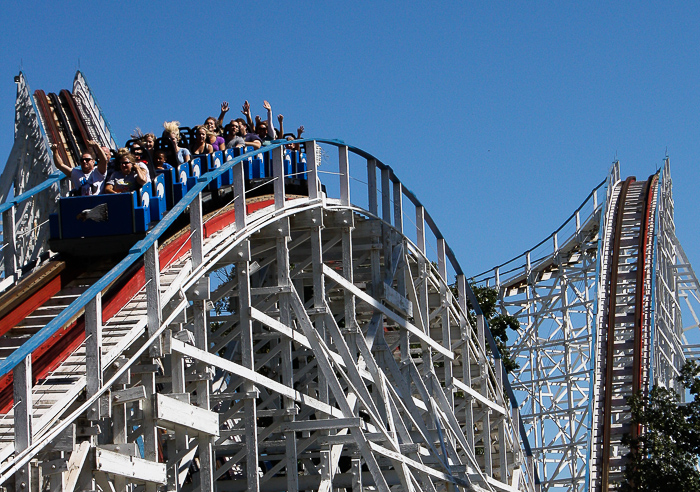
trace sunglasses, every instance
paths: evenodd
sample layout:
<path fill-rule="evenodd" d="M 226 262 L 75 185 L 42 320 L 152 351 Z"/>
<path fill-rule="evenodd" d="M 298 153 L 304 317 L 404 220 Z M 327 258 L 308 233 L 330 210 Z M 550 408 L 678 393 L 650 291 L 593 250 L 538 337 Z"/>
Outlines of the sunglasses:
<path fill-rule="evenodd" d="M 91 158 L 81 158 L 81 161 L 84 162 L 89 162 L 94 160 Z"/>

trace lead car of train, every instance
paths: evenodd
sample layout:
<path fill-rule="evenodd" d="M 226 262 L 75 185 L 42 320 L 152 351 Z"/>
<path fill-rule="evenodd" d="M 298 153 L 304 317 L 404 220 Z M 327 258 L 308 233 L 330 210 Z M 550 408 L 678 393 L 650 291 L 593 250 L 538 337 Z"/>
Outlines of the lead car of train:
<path fill-rule="evenodd" d="M 50 249 L 71 256 L 106 256 L 125 252 L 148 232 L 196 183 L 200 176 L 254 149 L 247 147 L 194 156 L 190 161 L 158 174 L 155 179 L 141 187 L 138 191 L 127 193 L 61 197 L 58 201 L 58 211 L 50 216 Z M 272 189 L 272 169 L 270 152 L 263 151 L 242 160 L 248 198 L 270 193 Z M 306 175 L 306 156 L 303 150 L 285 149 L 283 164 L 287 193 L 307 194 Z M 218 207 L 228 194 L 232 194 L 233 172 L 229 170 L 209 184 L 210 209 Z"/>

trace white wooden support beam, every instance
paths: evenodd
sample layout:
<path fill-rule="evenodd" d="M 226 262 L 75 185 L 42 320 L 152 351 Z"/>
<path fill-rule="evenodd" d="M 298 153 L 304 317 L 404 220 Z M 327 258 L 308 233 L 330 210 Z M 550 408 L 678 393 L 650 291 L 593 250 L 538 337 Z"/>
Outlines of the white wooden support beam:
<path fill-rule="evenodd" d="M 200 463 L 200 484 L 201 490 L 214 490 L 213 474 L 215 469 L 213 443 L 211 438 L 212 432 L 199 431 L 199 445 L 198 452 Z M 195 346 L 203 350 L 208 350 L 209 346 L 208 340 L 207 299 L 192 300 L 193 321 Z M 204 378 L 197 381 L 196 385 L 197 391 L 197 404 L 201 412 L 210 411 L 210 395 L 211 391 L 209 378 Z M 196 369 L 198 375 L 205 375 L 210 367 L 203 362 L 196 362 Z M 216 422 L 217 432 L 213 435 L 218 435 L 218 414 L 213 414 L 217 417 Z M 201 277 L 208 283 L 209 278 Z"/>
<path fill-rule="evenodd" d="M 348 146 L 338 146 L 339 154 L 339 167 L 340 189 L 340 193 L 341 205 L 348 206 L 350 205 L 350 176 L 349 163 Z"/>
<path fill-rule="evenodd" d="M 78 446 L 71 454 L 70 458 L 67 465 L 68 470 L 67 475 L 65 478 L 65 484 L 63 492 L 74 492 L 76 488 L 80 476 L 91 448 L 91 443 L 88 441 L 83 441 Z"/>
<path fill-rule="evenodd" d="M 352 487 L 352 492 L 363 492 L 362 473 L 361 460 L 353 458 L 351 461 Z"/>
<path fill-rule="evenodd" d="M 316 141 L 311 141 L 306 143 L 307 172 L 308 192 L 310 201 L 321 197 L 321 192 L 319 188 L 318 169 L 319 162 L 318 161 L 317 146 Z"/>
<path fill-rule="evenodd" d="M 391 224 L 392 220 L 392 216 L 391 195 L 392 188 L 390 178 L 390 169 L 385 167 L 386 168 L 381 169 L 381 180 L 382 202 L 382 217 L 385 222 Z"/>
<path fill-rule="evenodd" d="M 13 370 L 14 424 L 14 443 L 15 453 L 19 453 L 29 447 L 32 443 L 32 396 L 31 392 L 32 384 L 32 372 L 31 355 L 27 355 Z M 15 473 L 15 491 L 32 492 L 31 489 L 32 482 L 30 474 L 30 465 L 28 462 Z"/>
<path fill-rule="evenodd" d="M 158 462 L 158 443 L 155 411 L 153 403 L 156 397 L 155 372 L 141 373 L 141 380 L 146 392 L 148 399 L 141 402 L 141 408 L 143 416 L 141 426 L 143 430 L 143 441 L 144 459 L 153 462 Z M 148 482 L 146 485 L 146 492 L 157 492 L 157 484 Z M 143 361 L 149 363 L 153 360 L 150 358 L 144 358 Z"/>
<path fill-rule="evenodd" d="M 156 240 L 146 251 L 144 258 L 147 302 L 148 332 L 149 337 L 153 335 L 159 329 L 162 322 L 162 317 L 160 291 L 160 270 L 158 250 L 158 242 Z M 149 349 L 149 353 L 151 357 L 160 357 L 162 353 L 160 341 L 156 341 Z"/>
<path fill-rule="evenodd" d="M 241 330 L 241 365 L 247 369 L 255 371 L 253 332 L 252 319 L 250 315 L 251 303 L 249 265 L 250 267 L 250 244 L 247 239 L 242 244 L 246 249 L 242 258 L 238 259 L 235 264 L 238 287 L 238 300 L 239 326 Z M 245 397 L 244 402 L 244 418 L 246 453 L 246 473 L 248 490 L 258 490 L 259 486 L 258 463 L 258 439 L 257 424 L 256 389 L 250 380 L 246 380 L 243 385 Z"/>
<path fill-rule="evenodd" d="M 409 331 L 416 336 L 422 341 L 447 358 L 454 361 L 454 352 L 445 348 L 439 343 L 427 336 L 418 328 L 389 309 L 380 302 L 364 292 L 363 290 L 354 285 L 349 283 L 341 276 L 327 265 L 323 265 L 323 273 L 335 282 L 339 284 L 344 288 L 351 291 L 354 295 L 377 310 L 382 312 L 386 317 L 397 323 L 400 327 Z"/>
<path fill-rule="evenodd" d="M 395 181 L 393 185 L 394 211 L 394 227 L 399 232 L 401 237 L 403 236 L 403 187 L 400 181 Z M 396 290 L 401 296 L 405 298 L 407 294 L 406 289 L 406 278 L 405 267 L 397 268 L 396 274 L 397 284 Z M 400 334 L 400 348 L 401 360 L 406 360 L 409 356 L 409 332 L 403 329 Z M 399 264 L 405 264 L 401 260 Z"/>
<path fill-rule="evenodd" d="M 156 394 L 156 417 L 161 425 L 165 427 L 171 427 L 177 425 L 186 427 L 200 433 L 204 433 L 208 435 L 219 436 L 219 414 L 196 406 L 185 403 L 177 399 L 161 394 Z"/>
<path fill-rule="evenodd" d="M 403 233 L 403 187 L 400 181 L 393 182 L 394 213 L 394 227 L 401 233 Z"/>
<path fill-rule="evenodd" d="M 180 458 L 181 453 L 189 449 L 189 437 L 186 429 L 181 427 L 176 426 L 174 430 L 174 439 L 168 441 L 168 485 L 167 490 L 172 491 L 177 491 L 181 490 L 181 484 L 180 477 L 183 472 L 184 463 Z M 172 392 L 179 394 L 185 393 L 186 388 L 185 369 L 185 363 L 184 358 L 179 352 L 171 352 L 170 357 L 171 380 Z M 172 332 L 166 332 L 166 339 L 172 336 Z"/>
<path fill-rule="evenodd" d="M 449 312 L 450 294 L 448 291 L 447 282 L 446 243 L 444 238 L 439 238 L 437 242 L 438 260 L 438 267 L 439 273 L 442 279 L 440 283 L 440 293 L 442 309 L 441 322 L 442 328 L 443 346 L 450 350 L 452 349 L 451 340 L 450 313 Z M 451 361 L 447 360 L 444 363 L 444 393 L 452 410 L 454 407 L 453 366 Z"/>
<path fill-rule="evenodd" d="M 191 201 L 189 209 L 190 229 L 191 235 L 192 267 L 196 268 L 202 263 L 204 255 L 203 246 L 204 242 L 202 204 L 201 192 Z"/>
<path fill-rule="evenodd" d="M 85 331 L 86 337 L 85 341 L 86 359 L 86 392 L 88 399 L 96 394 L 102 386 L 103 381 L 102 364 L 102 310 L 101 293 L 97 293 L 97 295 L 87 303 L 85 310 Z M 87 419 L 94 421 L 101 419 L 99 400 L 87 411 Z"/>
<path fill-rule="evenodd" d="M 375 159 L 367 159 L 368 197 L 368 208 L 369 212 L 375 215 L 378 215 L 377 181 L 376 170 L 377 167 Z"/>
<path fill-rule="evenodd" d="M 288 293 L 291 282 L 289 275 L 290 266 L 289 261 L 289 244 L 290 228 L 289 219 L 285 218 L 279 222 L 279 235 L 276 239 L 277 285 L 285 291 L 279 293 L 278 307 L 279 311 L 279 324 L 291 331 L 289 327 L 292 324 Z M 287 483 L 287 491 L 292 492 L 298 492 L 299 488 L 297 440 L 294 430 L 287 430 L 285 434 L 285 463 Z M 294 388 L 294 363 L 292 338 L 285 338 L 280 341 L 282 348 L 281 352 L 282 358 L 282 382 L 286 387 Z M 293 424 L 295 420 L 296 408 L 294 399 L 287 397 L 283 397 L 284 408 L 287 412 L 284 424 Z"/>
<path fill-rule="evenodd" d="M 95 462 L 97 471 L 125 477 L 129 480 L 151 482 L 164 485 L 167 481 L 166 476 L 166 464 L 154 462 L 100 448 L 95 449 Z"/>
<path fill-rule="evenodd" d="M 468 322 L 467 316 L 468 310 L 466 288 L 467 290 L 466 278 L 464 274 L 459 274 L 457 278 L 458 296 L 458 300 L 462 313 L 460 316 L 460 335 L 462 343 L 461 357 L 462 373 L 462 381 L 463 385 L 471 389 L 472 385 L 471 370 L 471 337 L 472 329 Z M 470 449 L 474 449 L 474 430 L 473 399 L 465 391 L 465 426 L 467 439 Z M 455 379 L 454 384 L 460 383 L 459 379 Z"/>
<path fill-rule="evenodd" d="M 509 483 L 508 477 L 509 471 L 507 451 L 506 443 L 508 442 L 507 437 L 507 431 L 506 427 L 507 423 L 506 413 L 498 419 L 498 422 L 499 458 L 500 476 L 501 481 L 505 483 Z M 515 443 L 520 442 L 517 439 Z"/>
<path fill-rule="evenodd" d="M 425 219 L 425 211 L 424 207 L 419 205 L 420 206 L 416 206 L 416 234 L 417 242 L 416 244 L 421 253 L 425 255 L 426 251 Z"/>
<path fill-rule="evenodd" d="M 15 221 L 16 206 L 14 205 L 7 210 L 3 212 L 2 221 L 3 247 L 4 271 L 5 279 L 15 275 L 17 271 L 16 236 L 16 219 Z"/>
<path fill-rule="evenodd" d="M 276 147 L 270 151 L 272 164 L 272 170 L 274 179 L 273 186 L 274 190 L 275 210 L 279 210 L 285 207 L 285 185 L 283 151 L 283 147 Z"/>
<path fill-rule="evenodd" d="M 245 185 L 243 164 L 245 161 L 237 163 L 233 168 L 233 182 L 234 204 L 234 208 L 236 229 L 240 231 L 245 228 L 247 222 L 246 211 L 245 189 Z"/>
<path fill-rule="evenodd" d="M 337 418 L 344 417 L 343 413 L 333 406 L 323 403 L 319 400 L 301 393 L 278 382 L 260 374 L 253 370 L 246 368 L 241 365 L 184 343 L 176 339 L 170 339 L 170 350 L 178 352 L 187 357 L 191 357 L 222 369 L 247 380 L 254 384 L 259 385 L 283 396 L 291 398 L 318 411 L 331 417 Z"/>

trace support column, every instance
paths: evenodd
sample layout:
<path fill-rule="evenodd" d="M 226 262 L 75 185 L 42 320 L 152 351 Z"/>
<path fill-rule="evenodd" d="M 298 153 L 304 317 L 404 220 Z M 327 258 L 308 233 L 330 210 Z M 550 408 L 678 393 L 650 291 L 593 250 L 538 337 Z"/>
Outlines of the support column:
<path fill-rule="evenodd" d="M 237 250 L 235 263 L 239 301 L 238 308 L 239 324 L 241 331 L 241 363 L 245 368 L 255 371 L 254 363 L 252 321 L 250 314 L 251 300 L 249 271 L 250 253 L 250 245 L 248 239 L 240 244 Z M 247 379 L 243 384 L 245 439 L 246 453 L 246 473 L 248 490 L 259 491 L 258 458 L 257 414 L 256 400 L 257 391 L 253 383 Z M 245 194 L 243 170 L 242 165 L 238 164 L 234 168 L 234 205 L 237 230 L 241 231 L 246 227 Z"/>
<path fill-rule="evenodd" d="M 394 210 L 394 225 L 397 230 L 402 242 L 403 240 L 403 195 L 402 184 L 398 181 L 393 184 Z M 407 361 L 409 357 L 409 332 L 406 330 L 400 330 L 400 352 L 402 361 Z M 401 296 L 406 297 L 406 268 L 402 266 L 397 269 L 396 275 L 397 281 L 397 291 Z M 403 265 L 405 261 L 399 262 Z"/>
<path fill-rule="evenodd" d="M 419 257 L 419 284 L 417 293 L 419 305 L 417 308 L 422 319 L 423 331 L 430 338 L 429 320 L 428 291 L 427 279 L 429 267 L 425 259 Z M 423 206 L 416 206 L 417 245 L 421 253 L 425 256 L 426 252 L 425 219 L 425 211 Z M 433 363 L 432 354 L 429 346 L 425 343 L 421 341 L 422 355 L 421 375 L 426 376 L 433 368 Z"/>
<path fill-rule="evenodd" d="M 32 383 L 32 374 L 31 355 L 29 355 L 13 369 L 14 423 L 14 437 L 15 453 L 17 454 L 26 449 L 32 444 L 32 397 L 31 393 Z M 27 463 L 18 470 L 15 474 L 15 490 L 25 492 L 39 492 L 31 490 L 32 481 L 30 474 L 30 463 Z"/>
<path fill-rule="evenodd" d="M 14 205 L 7 210 L 3 212 L 2 220 L 3 240 L 4 277 L 8 278 L 15 275 L 17 268 L 16 241 L 15 230 L 16 232 L 16 222 L 15 217 L 16 207 Z"/>
<path fill-rule="evenodd" d="M 463 383 L 469 387 L 472 387 L 471 367 L 471 358 L 472 356 L 470 347 L 472 342 L 471 333 L 472 328 L 469 324 L 466 316 L 468 312 L 466 288 L 466 277 L 462 274 L 457 276 L 458 296 L 458 300 L 464 316 L 460 318 L 460 330 L 462 346 L 462 351 L 461 355 L 462 363 L 462 373 Z M 473 398 L 469 395 L 465 393 L 465 424 L 467 441 L 471 449 L 474 449 L 474 430 L 473 407 Z"/>
<path fill-rule="evenodd" d="M 146 286 L 148 326 L 148 336 L 150 337 L 159 330 L 162 320 L 160 293 L 160 270 L 158 250 L 158 242 L 154 241 L 153 245 L 149 247 L 144 256 L 144 262 Z M 149 349 L 149 355 L 152 357 L 162 357 L 162 350 L 160 341 L 156 341 Z"/>
<path fill-rule="evenodd" d="M 443 346 L 449 350 L 452 350 L 451 339 L 451 333 L 449 309 L 450 299 L 451 295 L 448 291 L 447 284 L 446 245 L 444 238 L 439 238 L 437 243 L 438 249 L 438 269 L 443 281 L 440 285 L 440 293 L 442 314 L 441 319 L 442 328 Z M 444 380 L 445 386 L 444 391 L 450 406 L 450 409 L 454 409 L 454 397 L 453 370 L 452 361 L 443 356 L 444 368 Z"/>
<path fill-rule="evenodd" d="M 489 398 L 488 391 L 488 369 L 489 363 L 485 356 L 485 323 L 483 315 L 477 315 L 477 324 L 478 340 L 480 348 L 479 358 L 479 362 L 481 385 L 481 393 L 485 398 Z M 491 408 L 485 408 L 482 423 L 482 431 L 481 435 L 484 448 L 484 452 L 485 472 L 487 476 L 493 477 L 492 460 L 492 454 L 490 428 L 490 420 Z"/>
<path fill-rule="evenodd" d="M 279 297 L 280 322 L 286 326 L 291 326 L 291 320 L 289 300 L 289 291 L 291 287 L 288 243 L 290 232 L 289 219 L 282 219 L 279 224 L 280 236 L 276 240 L 277 268 L 277 283 L 281 290 Z M 297 440 L 295 431 L 291 430 L 285 432 L 285 439 L 287 491 L 292 492 L 298 492 L 299 488 Z M 282 361 L 282 383 L 289 388 L 294 388 L 293 353 L 293 344 L 291 339 L 283 338 L 281 342 L 283 346 L 281 351 Z M 286 422 L 295 422 L 296 410 L 295 400 L 284 396 L 283 401 Z"/>
<path fill-rule="evenodd" d="M 101 360 L 102 342 L 102 312 L 101 293 L 98 293 L 93 299 L 88 302 L 85 309 L 85 323 L 86 337 L 85 341 L 86 353 L 86 397 L 90 398 L 99 392 L 102 386 L 103 382 L 102 364 Z M 103 417 L 100 414 L 100 402 L 98 401 L 87 411 L 87 416 L 89 420 L 96 421 Z M 92 436 L 94 441 L 96 436 Z"/>

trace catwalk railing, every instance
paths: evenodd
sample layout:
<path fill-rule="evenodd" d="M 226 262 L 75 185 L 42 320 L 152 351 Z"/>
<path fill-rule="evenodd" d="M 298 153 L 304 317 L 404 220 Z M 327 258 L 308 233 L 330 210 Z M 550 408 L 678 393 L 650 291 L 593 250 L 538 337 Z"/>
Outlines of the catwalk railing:
<path fill-rule="evenodd" d="M 329 196 L 336 190 L 342 204 L 370 217 L 382 220 L 407 237 L 427 260 L 436 259 L 438 273 L 447 289 L 451 275 L 456 275 L 459 306 L 465 320 L 468 297 L 484 327 L 484 335 L 490 347 L 491 369 L 496 389 L 501 385 L 506 389 L 512 412 L 508 415 L 519 434 L 529 462 L 525 472 L 529 485 L 538 483 L 531 452 L 523 424 L 519 416 L 518 403 L 511 388 L 497 347 L 459 263 L 434 221 L 414 194 L 405 188 L 392 169 L 364 151 L 338 140 L 305 139 L 296 142 L 306 145 L 308 160 L 309 201 L 324 200 L 320 185 L 324 185 Z M 69 417 L 34 442 L 26 424 L 31 405 L 25 403 L 31 401 L 31 354 L 80 312 L 85 311 L 87 323 L 94 329 L 96 320 L 100 319 L 100 293 L 129 267 L 142 259 L 145 263 L 147 275 L 158 275 L 157 248 L 159 238 L 181 215 L 189 213 L 191 224 L 202 224 L 201 195 L 211 182 L 230 170 L 239 178 L 238 191 L 234 185 L 234 208 L 239 212 L 245 210 L 245 191 L 242 184 L 242 162 L 255 154 L 270 152 L 272 156 L 276 208 L 285 209 L 283 174 L 281 156 L 284 143 L 275 144 L 233 159 L 220 167 L 199 177 L 196 184 L 146 236 L 130 249 L 129 254 L 43 328 L 0 364 L 0 377 L 14 371 L 15 397 L 20 397 L 14 407 L 16 427 L 15 458 L 0 467 L 0 482 L 6 481 L 12 474 L 26 466 L 30 459 L 47 443 L 53 439 L 73 420 Z M 165 330 L 167 323 L 151 324 L 151 318 L 159 321 L 159 314 L 149 312 L 149 339 L 110 380 L 99 384 L 94 381 L 88 399 L 72 415 L 78 415 L 85 411 L 101 397 L 112 382 L 116 381 Z M 61 177 L 53 176 L 49 181 L 12 201 L 2 205 L 3 223 L 9 226 L 14 218 L 15 205 L 49 189 Z M 13 256 L 15 238 L 8 234 L 3 240 L 6 279 L 15 278 L 20 269 Z M 336 147 L 339 151 L 338 170 L 318 169 L 327 155 L 318 144 Z M 366 159 L 366 181 L 352 176 L 350 172 L 350 156 Z M 403 197 L 414 207 L 415 229 L 404 231 Z M 201 255 L 201 239 L 192 238 L 193 255 Z M 325 173 L 339 176 L 338 181 L 319 179 Z M 441 347 L 439 342 L 431 341 L 431 345 L 439 351 L 450 351 L 449 347 Z M 573 216 L 578 228 L 580 219 L 578 210 Z M 597 205 L 597 194 L 592 194 L 595 209 Z M 88 373 L 88 381 L 97 377 Z M 349 203 L 352 188 L 353 206 Z M 448 385 L 450 392 L 458 389 Z"/>

